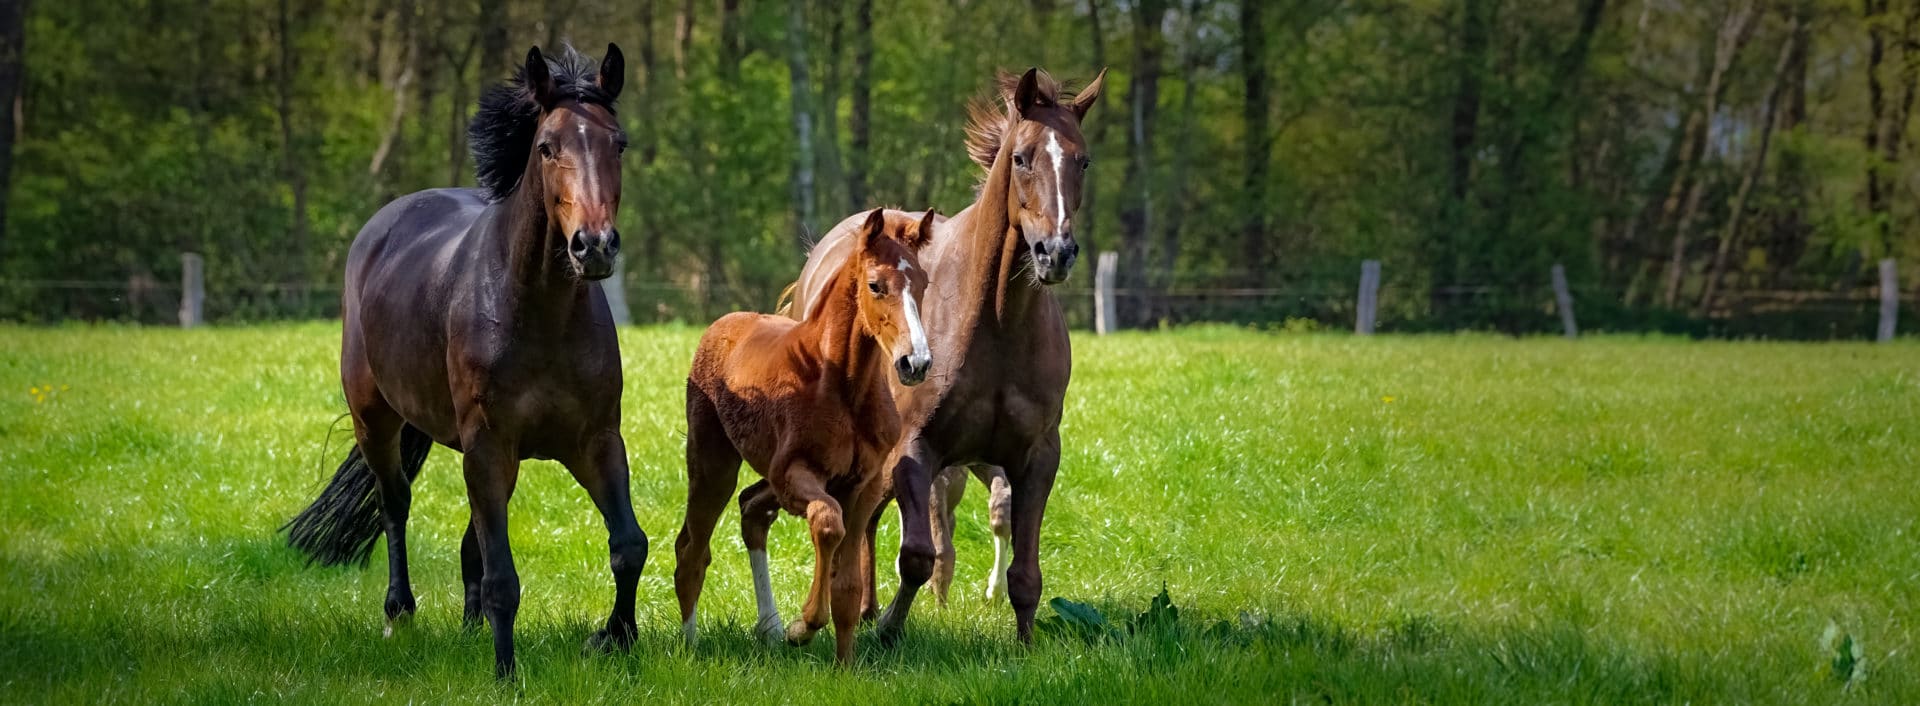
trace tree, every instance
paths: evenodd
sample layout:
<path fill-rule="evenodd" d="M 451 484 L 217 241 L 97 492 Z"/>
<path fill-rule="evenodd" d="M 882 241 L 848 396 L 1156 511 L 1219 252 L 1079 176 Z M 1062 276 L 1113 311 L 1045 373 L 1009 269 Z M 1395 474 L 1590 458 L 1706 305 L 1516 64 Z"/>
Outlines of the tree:
<path fill-rule="evenodd" d="M 24 61 L 24 15 L 26 0 L 0 0 L 0 257 L 6 254 L 7 220 L 16 132 L 18 128 L 15 107 L 21 93 Z"/>
<path fill-rule="evenodd" d="M 1134 58 L 1128 96 L 1129 123 L 1127 164 L 1125 177 L 1127 202 L 1121 207 L 1122 245 L 1120 285 L 1135 292 L 1131 314 L 1121 313 L 1122 318 L 1141 324 L 1151 315 L 1152 301 L 1143 295 L 1147 288 L 1148 242 L 1153 194 L 1153 135 L 1158 103 L 1158 85 L 1165 42 L 1161 30 L 1168 9 L 1164 0 L 1140 0 L 1133 5 L 1133 26 Z"/>

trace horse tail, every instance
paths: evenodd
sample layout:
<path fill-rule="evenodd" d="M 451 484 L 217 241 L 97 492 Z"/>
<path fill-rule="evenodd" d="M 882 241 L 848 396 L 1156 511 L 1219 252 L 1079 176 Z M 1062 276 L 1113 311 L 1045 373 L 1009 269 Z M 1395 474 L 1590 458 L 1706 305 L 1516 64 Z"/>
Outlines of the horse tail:
<path fill-rule="evenodd" d="M 377 480 L 357 444 L 350 451 L 317 499 L 280 529 L 287 533 L 290 545 L 308 555 L 308 564 L 339 565 L 354 563 L 365 566 L 383 529 L 377 491 Z M 409 485 L 416 478 L 433 444 L 430 436 L 410 425 L 403 425 L 400 435 L 400 452 L 402 468 Z"/>
<path fill-rule="evenodd" d="M 776 308 L 774 313 L 778 315 L 793 318 L 794 296 L 799 282 L 795 281 L 784 288 L 776 300 Z"/>

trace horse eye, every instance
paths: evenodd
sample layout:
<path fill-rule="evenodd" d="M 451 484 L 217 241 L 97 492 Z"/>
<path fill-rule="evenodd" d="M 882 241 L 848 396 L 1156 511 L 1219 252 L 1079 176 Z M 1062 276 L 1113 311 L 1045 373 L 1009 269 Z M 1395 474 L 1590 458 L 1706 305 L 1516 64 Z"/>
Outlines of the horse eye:
<path fill-rule="evenodd" d="M 882 284 L 876 281 L 868 283 L 868 289 L 875 297 L 884 296 L 885 290 Z"/>
<path fill-rule="evenodd" d="M 541 156 L 546 159 L 552 159 L 554 156 L 553 148 L 550 142 L 541 142 L 538 147 Z"/>
<path fill-rule="evenodd" d="M 1026 167 L 1027 162 L 1024 156 L 1017 153 L 1013 155 L 1013 162 L 1015 167 L 1022 168 Z"/>
<path fill-rule="evenodd" d="M 1091 159 L 1087 158 L 1082 158 L 1080 161 L 1080 167 L 1083 172 L 1088 170 L 1092 163 Z"/>

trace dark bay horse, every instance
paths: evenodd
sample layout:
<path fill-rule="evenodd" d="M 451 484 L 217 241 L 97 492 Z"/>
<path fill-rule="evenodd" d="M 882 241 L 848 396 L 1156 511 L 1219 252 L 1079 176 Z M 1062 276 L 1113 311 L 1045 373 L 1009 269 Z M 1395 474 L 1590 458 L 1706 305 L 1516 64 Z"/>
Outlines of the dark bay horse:
<path fill-rule="evenodd" d="M 467 623 L 491 622 L 497 677 L 508 678 L 515 670 L 513 627 L 522 592 L 508 541 L 508 505 L 524 458 L 560 460 L 588 493 L 607 525 L 616 596 L 611 614 L 589 644 L 600 649 L 625 648 L 635 639 L 634 591 L 647 556 L 647 539 L 636 524 L 630 499 L 628 463 L 619 427 L 622 370 L 611 316 L 598 281 L 610 275 L 619 244 L 614 222 L 621 195 L 620 155 L 626 140 L 612 109 L 625 77 L 622 53 L 611 44 L 599 66 L 571 50 L 550 60 L 534 47 L 515 80 L 485 92 L 469 129 L 481 189 L 435 189 L 404 196 L 378 211 L 353 241 L 345 272 L 341 377 L 358 442 L 320 497 L 288 524 L 290 542 L 321 564 L 365 563 L 380 532 L 387 538 L 390 583 L 384 605 L 390 631 L 417 609 L 408 574 L 406 531 L 412 483 L 434 442 L 462 452 L 471 516 L 460 551 Z"/>
<path fill-rule="evenodd" d="M 687 379 L 687 439 L 688 505 L 676 546 L 675 584 L 687 643 L 694 643 L 697 606 L 711 558 L 710 543 L 717 520 L 734 493 L 742 459 L 759 472 L 777 507 L 807 519 L 816 551 L 814 575 L 801 616 L 784 630 L 789 643 L 805 644 L 825 625 L 829 609 L 834 623 L 838 663 L 851 664 L 866 574 L 859 563 L 871 538 L 862 531 L 885 495 L 888 459 L 902 433 L 889 378 L 908 388 L 922 382 L 933 359 L 917 303 L 926 293 L 928 278 L 916 255 L 932 230 L 933 213 L 917 221 L 874 210 L 853 238 L 854 252 L 839 265 L 824 291 L 813 300 L 805 321 L 741 312 L 722 317 L 704 333 Z M 757 588 L 768 584 L 764 521 L 756 537 L 743 525 Z M 763 597 L 758 631 L 777 632 L 779 617 Z"/>
<path fill-rule="evenodd" d="M 975 202 L 940 225 L 923 257 L 932 281 L 925 318 L 934 349 L 941 352 L 925 385 L 895 389 L 905 431 L 891 478 L 903 522 L 898 566 L 901 588 L 878 625 L 882 641 L 897 640 L 918 589 L 932 577 L 935 561 L 928 499 L 934 473 L 950 466 L 992 466 L 1004 469 L 1010 489 L 1012 556 L 1006 583 L 1020 640 L 1029 642 L 1041 588 L 1038 548 L 1042 518 L 1060 461 L 1059 426 L 1072 363 L 1068 335 L 1058 302 L 1047 287 L 1066 280 L 1077 257 L 1073 220 L 1090 160 L 1080 124 L 1101 94 L 1104 72 L 1070 99 L 1046 73 L 1033 69 L 1020 76 L 1001 75 L 998 82 L 999 105 L 975 103 L 967 131 L 969 155 L 986 171 Z M 835 228 L 816 245 L 795 287 L 791 312 L 806 312 L 851 250 L 846 228 Z"/>

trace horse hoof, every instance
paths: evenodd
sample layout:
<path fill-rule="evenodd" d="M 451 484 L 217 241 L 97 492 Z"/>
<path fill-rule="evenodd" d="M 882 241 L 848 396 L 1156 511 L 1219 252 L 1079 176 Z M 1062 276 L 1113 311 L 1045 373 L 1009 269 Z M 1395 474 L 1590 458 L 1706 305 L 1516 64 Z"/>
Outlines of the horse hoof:
<path fill-rule="evenodd" d="M 804 646 L 810 643 L 816 631 L 809 629 L 804 620 L 795 620 L 788 625 L 785 632 L 785 638 L 788 644 L 795 647 Z"/>
<path fill-rule="evenodd" d="M 904 631 L 898 624 L 888 621 L 883 617 L 876 628 L 875 635 L 881 647 L 890 649 L 898 645 Z"/>
<path fill-rule="evenodd" d="M 775 647 L 785 640 L 785 629 L 780 620 L 776 616 L 768 620 L 762 620 L 755 626 L 754 633 L 763 644 L 769 647 Z"/>
<path fill-rule="evenodd" d="M 635 632 L 631 629 L 620 630 L 602 629 L 590 635 L 583 649 L 583 653 L 590 654 L 610 654 L 617 651 L 622 652 L 629 650 L 635 639 Z"/>
<path fill-rule="evenodd" d="M 384 627 L 383 634 L 383 638 L 390 639 L 394 636 L 396 624 L 404 629 L 411 624 L 413 617 L 413 612 L 403 612 L 389 618 Z"/>

